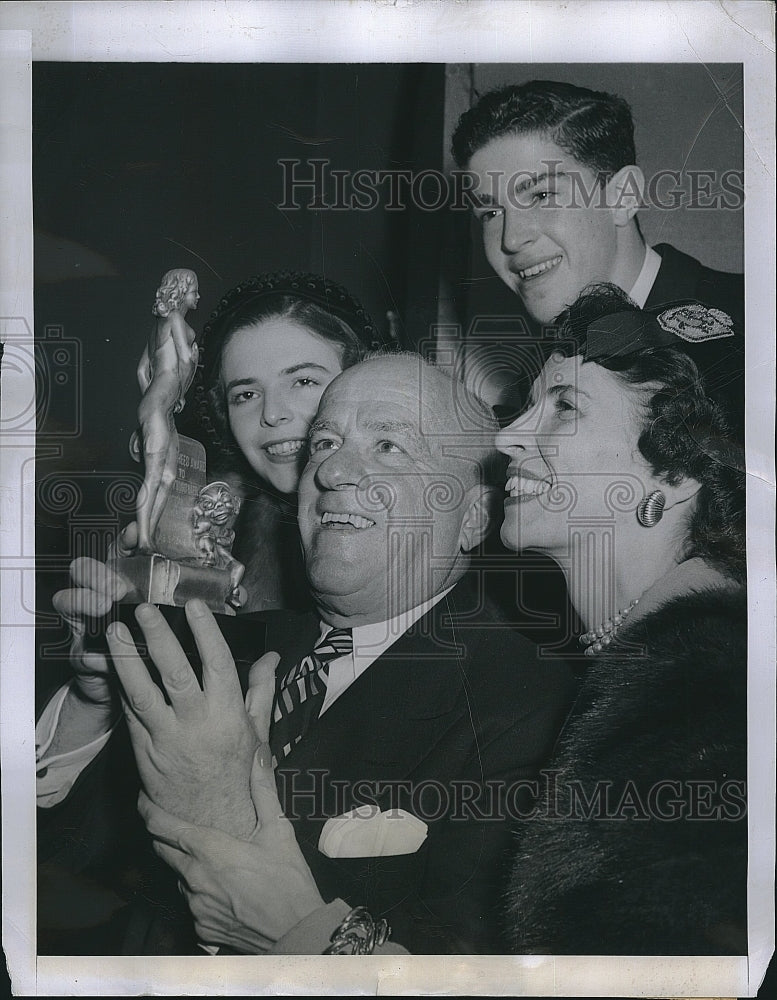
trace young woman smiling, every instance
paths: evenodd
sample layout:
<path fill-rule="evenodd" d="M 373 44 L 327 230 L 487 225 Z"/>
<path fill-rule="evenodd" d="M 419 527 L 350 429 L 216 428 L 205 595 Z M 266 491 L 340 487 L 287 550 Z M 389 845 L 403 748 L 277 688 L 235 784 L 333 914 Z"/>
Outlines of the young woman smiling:
<path fill-rule="evenodd" d="M 307 434 L 323 391 L 335 376 L 384 343 L 361 304 L 340 286 L 318 275 L 285 271 L 254 276 L 226 293 L 204 330 L 203 373 L 197 389 L 198 406 L 210 445 L 209 474 L 228 480 L 244 500 L 236 527 L 234 554 L 247 568 L 242 582 L 248 596 L 242 612 L 276 607 L 299 608 L 307 606 L 307 593 L 296 523 L 296 492 L 301 472 L 307 460 Z"/>

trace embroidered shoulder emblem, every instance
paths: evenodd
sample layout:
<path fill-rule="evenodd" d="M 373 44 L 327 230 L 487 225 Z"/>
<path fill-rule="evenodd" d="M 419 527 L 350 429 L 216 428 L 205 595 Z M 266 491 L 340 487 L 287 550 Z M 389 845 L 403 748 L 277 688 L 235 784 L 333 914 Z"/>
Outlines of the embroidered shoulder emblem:
<path fill-rule="evenodd" d="M 733 319 L 724 311 L 697 303 L 692 303 L 671 308 L 659 314 L 657 320 L 661 328 L 689 342 L 698 342 L 734 336 Z"/>

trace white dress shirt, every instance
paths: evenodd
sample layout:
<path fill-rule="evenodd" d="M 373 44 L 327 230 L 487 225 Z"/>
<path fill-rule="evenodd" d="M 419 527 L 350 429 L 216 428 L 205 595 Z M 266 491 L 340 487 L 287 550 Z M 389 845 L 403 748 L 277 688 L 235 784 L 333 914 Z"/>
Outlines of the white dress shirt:
<path fill-rule="evenodd" d="M 628 294 L 641 310 L 645 304 L 654 284 L 661 265 L 661 257 L 652 247 L 646 247 L 646 253 L 642 268 L 632 288 Z"/>
<path fill-rule="evenodd" d="M 72 680 L 60 688 L 46 706 L 35 727 L 36 752 L 36 790 L 37 806 L 50 807 L 65 799 L 79 775 L 103 748 L 118 723 L 118 718 L 105 733 L 84 746 L 65 753 L 46 757 L 56 731 L 63 705 L 73 683 Z"/>

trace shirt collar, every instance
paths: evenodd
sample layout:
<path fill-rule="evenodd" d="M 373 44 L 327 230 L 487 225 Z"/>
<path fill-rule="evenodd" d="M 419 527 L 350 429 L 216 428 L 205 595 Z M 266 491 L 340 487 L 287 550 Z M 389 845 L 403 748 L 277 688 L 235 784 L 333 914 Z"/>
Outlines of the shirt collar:
<path fill-rule="evenodd" d="M 661 257 L 653 248 L 646 246 L 645 258 L 640 272 L 634 284 L 629 292 L 630 297 L 640 309 L 644 308 L 646 302 L 658 274 L 661 264 Z"/>
<path fill-rule="evenodd" d="M 388 620 L 354 627 L 352 631 L 353 638 L 354 660 L 367 660 L 371 662 L 376 659 L 389 647 L 403 635 L 422 617 L 433 607 L 449 594 L 455 585 L 452 585 L 418 605 Z M 322 621 L 320 625 L 320 638 L 330 631 L 332 626 Z"/>

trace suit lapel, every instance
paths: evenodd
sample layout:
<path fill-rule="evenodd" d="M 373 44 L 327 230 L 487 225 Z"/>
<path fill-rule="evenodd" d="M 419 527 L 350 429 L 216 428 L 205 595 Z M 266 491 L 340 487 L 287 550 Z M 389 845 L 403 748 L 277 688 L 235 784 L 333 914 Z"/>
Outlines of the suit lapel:
<path fill-rule="evenodd" d="M 680 301 L 695 299 L 697 295 L 697 289 L 702 273 L 702 267 L 698 261 L 669 245 L 659 244 L 652 248 L 661 255 L 661 265 L 656 279 L 646 302 L 646 309 L 658 309 Z"/>
<path fill-rule="evenodd" d="M 466 709 L 464 693 L 466 683 L 461 661 L 461 652 L 451 641 L 452 629 L 448 620 L 456 608 L 455 591 L 441 601 L 360 675 L 323 715 L 283 762 L 283 767 L 308 773 L 313 769 L 324 769 L 333 776 L 350 784 L 359 780 L 377 781 L 389 778 L 400 780 L 410 775 L 442 740 Z"/>

